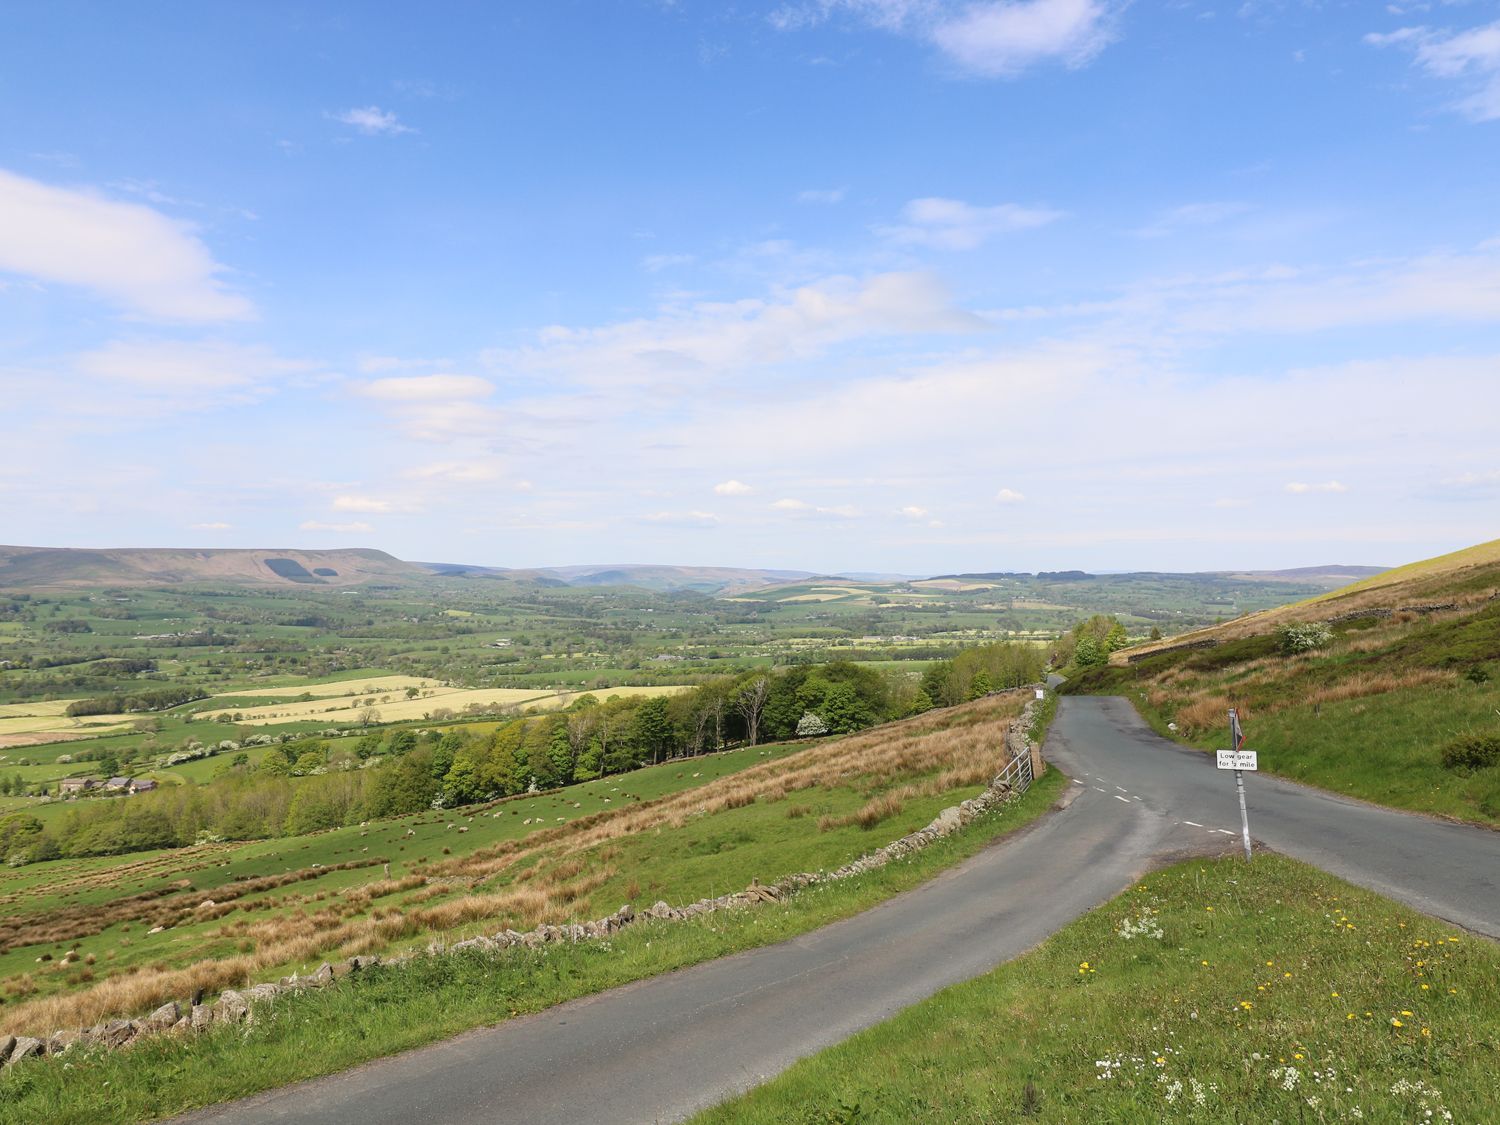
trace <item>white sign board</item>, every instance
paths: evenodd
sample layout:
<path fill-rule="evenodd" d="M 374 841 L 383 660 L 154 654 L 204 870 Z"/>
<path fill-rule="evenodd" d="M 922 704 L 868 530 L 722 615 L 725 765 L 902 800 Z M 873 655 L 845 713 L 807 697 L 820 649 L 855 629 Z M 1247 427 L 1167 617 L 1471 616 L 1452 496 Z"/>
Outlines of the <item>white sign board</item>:
<path fill-rule="evenodd" d="M 1042 701 L 1045 697 L 1045 690 L 1041 688 L 1037 688 L 1035 691 L 1035 698 Z"/>
<path fill-rule="evenodd" d="M 1218 750 L 1217 755 L 1217 768 L 1223 770 L 1235 770 L 1258 771 L 1257 752 L 1246 750 L 1233 751 L 1229 750 Z"/>

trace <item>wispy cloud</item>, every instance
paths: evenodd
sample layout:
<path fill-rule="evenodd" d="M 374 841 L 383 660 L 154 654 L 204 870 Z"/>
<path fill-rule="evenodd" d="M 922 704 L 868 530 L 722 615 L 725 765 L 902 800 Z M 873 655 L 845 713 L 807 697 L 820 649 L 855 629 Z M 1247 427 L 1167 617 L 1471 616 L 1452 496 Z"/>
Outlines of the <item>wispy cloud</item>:
<path fill-rule="evenodd" d="M 716 494 L 724 496 L 744 496 L 752 494 L 755 490 L 749 485 L 734 479 L 715 484 L 713 490 Z"/>
<path fill-rule="evenodd" d="M 1249 204 L 1229 201 L 1185 204 L 1160 213 L 1147 225 L 1132 232 L 1139 238 L 1160 238 L 1222 224 L 1245 214 L 1253 209 Z"/>
<path fill-rule="evenodd" d="M 1388 33 L 1370 33 L 1363 38 L 1367 44 L 1379 47 L 1392 46 L 1412 51 L 1416 65 L 1435 78 L 1454 81 L 1462 85 L 1466 93 L 1454 104 L 1456 109 L 1473 120 L 1482 122 L 1500 119 L 1500 20 L 1489 24 L 1458 32 L 1421 26 L 1404 27 Z"/>
<path fill-rule="evenodd" d="M 720 522 L 719 517 L 711 512 L 696 511 L 660 511 L 640 517 L 643 521 L 660 526 L 683 528 L 710 528 L 718 526 Z"/>
<path fill-rule="evenodd" d="M 799 203 L 808 204 L 822 204 L 826 205 L 837 204 L 844 199 L 847 188 L 840 187 L 831 189 L 809 189 L 801 191 L 797 198 Z"/>
<path fill-rule="evenodd" d="M 996 494 L 994 498 L 995 502 L 1003 504 L 1017 504 L 1025 501 L 1025 497 L 1023 493 L 1010 488 L 1001 488 Z"/>
<path fill-rule="evenodd" d="M 415 129 L 402 123 L 394 112 L 383 110 L 379 106 L 371 105 L 363 107 L 356 107 L 332 113 L 329 116 L 336 121 L 354 128 L 359 133 L 369 136 L 391 136 L 416 132 Z"/>
<path fill-rule="evenodd" d="M 1285 492 L 1296 494 L 1323 493 L 1344 493 L 1348 491 L 1348 487 L 1336 479 L 1320 483 L 1292 482 L 1285 485 Z"/>
<path fill-rule="evenodd" d="M 92 190 L 57 187 L 0 170 L 0 271 L 87 290 L 144 317 L 164 321 L 203 322 L 245 320 L 255 313 L 250 301 L 226 288 L 219 276 L 224 272 L 192 228 L 140 203 L 114 201 Z"/>
<path fill-rule="evenodd" d="M 231 523 L 220 521 L 194 523 L 189 525 L 191 530 L 208 531 L 221 531 L 233 529 Z"/>
<path fill-rule="evenodd" d="M 987 77 L 1013 78 L 1038 65 L 1056 63 L 1075 69 L 1092 61 L 1117 35 L 1117 18 L 1124 5 L 1111 0 L 904 0 L 807 0 L 778 7 L 769 17 L 772 27 L 790 32 L 819 23 L 838 13 L 848 14 L 876 28 L 928 41 L 965 72 Z"/>
<path fill-rule="evenodd" d="M 861 514 L 860 510 L 852 505 L 822 506 L 816 505 L 794 498 L 782 498 L 769 505 L 773 510 L 801 518 L 837 520 L 848 520 L 858 518 Z"/>
<path fill-rule="evenodd" d="M 977 206 L 958 200 L 932 197 L 912 200 L 902 209 L 901 223 L 877 228 L 877 232 L 896 244 L 922 246 L 946 250 L 971 250 L 995 236 L 1044 226 L 1062 217 L 1063 213 L 1055 210 L 1006 203 L 988 206 Z"/>

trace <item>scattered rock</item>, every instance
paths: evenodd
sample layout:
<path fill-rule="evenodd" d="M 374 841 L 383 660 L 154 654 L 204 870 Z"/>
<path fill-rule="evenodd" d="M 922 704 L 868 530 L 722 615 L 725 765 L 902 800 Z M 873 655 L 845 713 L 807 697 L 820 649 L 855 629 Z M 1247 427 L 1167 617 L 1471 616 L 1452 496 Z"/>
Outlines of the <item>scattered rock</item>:
<path fill-rule="evenodd" d="M 153 1012 L 143 1022 L 146 1029 L 154 1031 L 163 1031 L 172 1027 L 182 1016 L 176 1001 L 170 1001 Z"/>
<path fill-rule="evenodd" d="M 5 1065 L 8 1069 L 29 1058 L 40 1057 L 45 1053 L 45 1045 L 42 1040 L 25 1036 L 16 1038 L 13 1048 Z"/>

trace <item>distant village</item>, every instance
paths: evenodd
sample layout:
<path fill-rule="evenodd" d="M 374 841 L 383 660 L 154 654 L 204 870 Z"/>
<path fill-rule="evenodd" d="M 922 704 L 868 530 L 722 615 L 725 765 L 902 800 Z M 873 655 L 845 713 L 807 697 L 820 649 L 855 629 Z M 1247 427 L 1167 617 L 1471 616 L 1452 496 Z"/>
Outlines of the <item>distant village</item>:
<path fill-rule="evenodd" d="M 154 780 L 125 777 L 113 777 L 106 779 L 84 777 L 62 779 L 58 785 L 59 796 L 72 796 L 92 792 L 132 794 L 154 790 L 158 787 L 158 782 Z"/>

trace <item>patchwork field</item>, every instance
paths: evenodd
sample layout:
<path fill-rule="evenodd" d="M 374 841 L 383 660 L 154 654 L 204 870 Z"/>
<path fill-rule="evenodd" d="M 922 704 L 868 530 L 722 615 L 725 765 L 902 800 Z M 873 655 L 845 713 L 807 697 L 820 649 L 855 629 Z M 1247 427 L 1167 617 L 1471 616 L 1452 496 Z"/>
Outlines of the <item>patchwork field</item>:
<path fill-rule="evenodd" d="M 540 692 L 533 689 L 465 689 L 427 685 L 416 697 L 407 698 L 404 691 L 355 696 L 346 694 L 307 701 L 219 709 L 205 712 L 203 717 L 211 720 L 231 715 L 236 723 L 259 725 L 315 719 L 332 723 L 361 723 L 366 707 L 377 711 L 374 722 L 395 722 L 430 718 L 440 708 L 459 715 L 469 708 L 485 709 L 534 707 L 542 710 L 563 708 L 586 692 Z M 670 695 L 682 689 L 675 685 L 601 689 L 601 697 Z"/>

